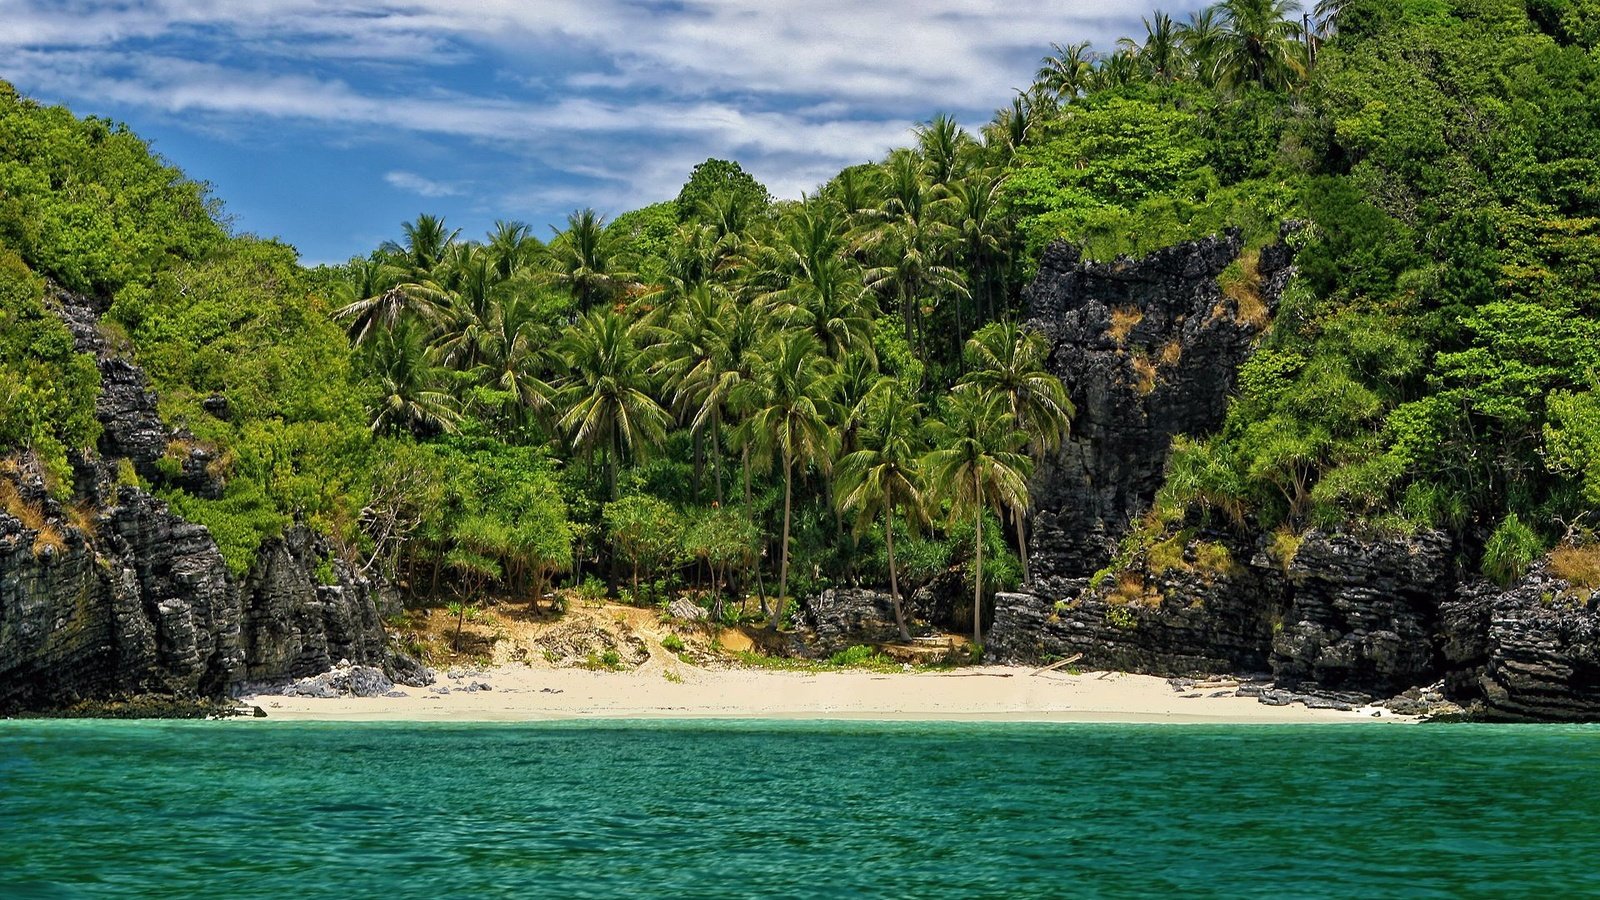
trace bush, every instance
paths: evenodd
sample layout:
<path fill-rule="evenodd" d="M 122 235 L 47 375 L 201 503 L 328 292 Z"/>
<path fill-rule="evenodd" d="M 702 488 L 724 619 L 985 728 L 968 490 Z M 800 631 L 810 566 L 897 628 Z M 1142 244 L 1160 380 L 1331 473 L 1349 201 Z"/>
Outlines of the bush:
<path fill-rule="evenodd" d="M 1514 513 L 1505 518 L 1492 534 L 1485 547 L 1482 568 L 1485 575 L 1502 586 L 1507 586 L 1523 577 L 1529 567 L 1544 553 L 1544 546 L 1538 535 Z"/>

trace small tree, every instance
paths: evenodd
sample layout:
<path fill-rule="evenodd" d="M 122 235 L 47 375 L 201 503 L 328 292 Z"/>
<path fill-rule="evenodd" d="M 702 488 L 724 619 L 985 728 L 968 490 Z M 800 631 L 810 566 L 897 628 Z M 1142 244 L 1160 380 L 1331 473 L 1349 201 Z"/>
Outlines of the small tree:
<path fill-rule="evenodd" d="M 713 507 L 700 514 L 686 532 L 685 550 L 705 563 L 710 571 L 714 595 L 713 618 L 720 620 L 729 572 L 736 565 L 749 565 L 756 557 L 756 546 L 759 540 L 758 530 L 741 512 L 728 508 Z"/>
<path fill-rule="evenodd" d="M 614 549 L 630 561 L 632 568 L 632 585 L 634 596 L 638 596 L 641 569 L 652 575 L 663 565 L 677 560 L 682 552 L 683 540 L 683 525 L 681 517 L 671 505 L 657 498 L 646 495 L 634 495 L 607 504 L 602 512 Z"/>

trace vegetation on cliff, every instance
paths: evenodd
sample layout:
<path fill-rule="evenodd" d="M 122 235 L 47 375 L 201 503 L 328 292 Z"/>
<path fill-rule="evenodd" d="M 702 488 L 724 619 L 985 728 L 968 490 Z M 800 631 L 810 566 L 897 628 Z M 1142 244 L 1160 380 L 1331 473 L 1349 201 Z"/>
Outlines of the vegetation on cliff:
<path fill-rule="evenodd" d="M 492 590 L 537 601 L 553 577 L 604 577 L 642 601 L 684 584 L 791 597 L 834 583 L 918 584 L 956 565 L 979 596 L 1023 575 L 1031 464 L 1063 438 L 1072 409 L 1021 317 L 1021 291 L 1046 243 L 1065 238 L 1102 260 L 1238 227 L 1246 249 L 1221 281 L 1241 313 L 1264 321 L 1256 254 L 1294 220 L 1299 272 L 1248 365 L 1223 429 L 1180 441 L 1148 537 L 1158 543 L 1192 517 L 1290 535 L 1312 525 L 1451 529 L 1503 579 L 1558 542 L 1583 542 L 1600 489 L 1596 265 L 1600 258 L 1599 12 L 1582 0 L 1345 0 L 1304 16 L 1283 0 L 1227 0 L 1180 23 L 1158 13 L 1110 52 L 1058 44 L 1031 86 L 975 134 L 942 115 L 919 127 L 915 145 L 844 171 L 801 201 L 777 201 L 734 162 L 708 159 L 674 199 L 616 217 L 580 209 L 547 242 L 516 221 L 475 240 L 424 214 L 368 256 L 307 272 L 284 244 L 230 233 L 217 205 L 123 128 L 0 94 L 0 448 L 33 454 L 61 496 L 73 490 L 67 451 L 93 448 L 95 373 L 47 310 L 46 280 L 105 301 L 104 330 L 150 372 L 174 437 L 173 467 L 196 445 L 210 451 L 221 494 L 203 498 L 174 483 L 152 485 L 187 516 L 211 528 L 236 572 L 245 569 L 262 539 L 301 519 L 334 537 L 352 563 L 398 577 L 416 593 Z"/>

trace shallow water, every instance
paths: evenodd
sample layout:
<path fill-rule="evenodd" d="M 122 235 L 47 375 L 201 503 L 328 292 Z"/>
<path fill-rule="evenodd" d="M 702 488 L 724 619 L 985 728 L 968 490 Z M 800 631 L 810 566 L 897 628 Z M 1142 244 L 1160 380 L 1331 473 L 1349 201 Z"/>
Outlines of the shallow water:
<path fill-rule="evenodd" d="M 1600 891 L 1593 854 L 1600 840 L 1600 728 L 1564 726 L 1199 726 L 728 722 L 581 722 L 502 725 L 0 721 L 0 897 L 153 896 L 238 898 L 580 896 L 1104 896 L 1491 897 Z"/>

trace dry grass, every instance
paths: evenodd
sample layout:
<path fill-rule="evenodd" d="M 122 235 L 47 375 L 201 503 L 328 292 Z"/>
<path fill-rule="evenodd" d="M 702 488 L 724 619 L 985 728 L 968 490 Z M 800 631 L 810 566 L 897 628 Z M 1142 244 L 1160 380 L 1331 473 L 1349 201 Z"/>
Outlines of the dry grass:
<path fill-rule="evenodd" d="M 1269 549 L 1270 555 L 1275 558 L 1283 570 L 1287 573 L 1303 541 L 1304 536 L 1296 533 L 1289 526 L 1284 526 L 1275 531 L 1270 540 Z"/>
<path fill-rule="evenodd" d="M 1592 590 L 1600 588 L 1600 545 L 1577 546 L 1563 545 L 1552 552 L 1549 562 L 1549 568 L 1552 574 L 1570 583 L 1573 587 Z"/>
<path fill-rule="evenodd" d="M 1261 278 L 1259 270 L 1259 250 L 1252 250 L 1244 253 L 1219 277 L 1219 284 L 1224 295 L 1234 303 L 1234 314 L 1238 321 L 1258 328 L 1265 327 L 1270 317 L 1270 312 L 1261 295 Z"/>
<path fill-rule="evenodd" d="M 32 550 L 36 557 L 49 547 L 59 551 L 65 549 L 65 540 L 59 529 L 48 519 L 41 507 L 24 499 L 18 491 L 15 483 L 8 479 L 0 478 L 0 508 L 23 524 L 25 528 L 35 533 Z"/>
<path fill-rule="evenodd" d="M 68 524 L 92 540 L 98 537 L 97 514 L 92 504 L 86 498 L 66 508 Z"/>
<path fill-rule="evenodd" d="M 1119 344 L 1123 344 L 1136 326 L 1141 322 L 1144 317 L 1143 311 L 1134 307 L 1126 307 L 1112 310 L 1110 315 L 1111 323 L 1107 331 L 1108 336 Z"/>
<path fill-rule="evenodd" d="M 1140 574 L 1130 571 L 1124 571 L 1117 576 L 1116 586 L 1107 597 L 1107 601 L 1110 605 L 1146 609 L 1155 609 L 1161 606 L 1164 598 L 1160 592 L 1152 587 L 1148 586 Z"/>
<path fill-rule="evenodd" d="M 1177 365 L 1181 359 L 1183 351 L 1179 340 L 1174 339 L 1167 342 L 1161 349 L 1158 357 L 1160 365 L 1170 367 Z"/>
<path fill-rule="evenodd" d="M 1137 379 L 1134 386 L 1139 396 L 1147 396 L 1155 391 L 1159 367 L 1145 354 L 1141 352 L 1132 356 L 1132 366 Z"/>

